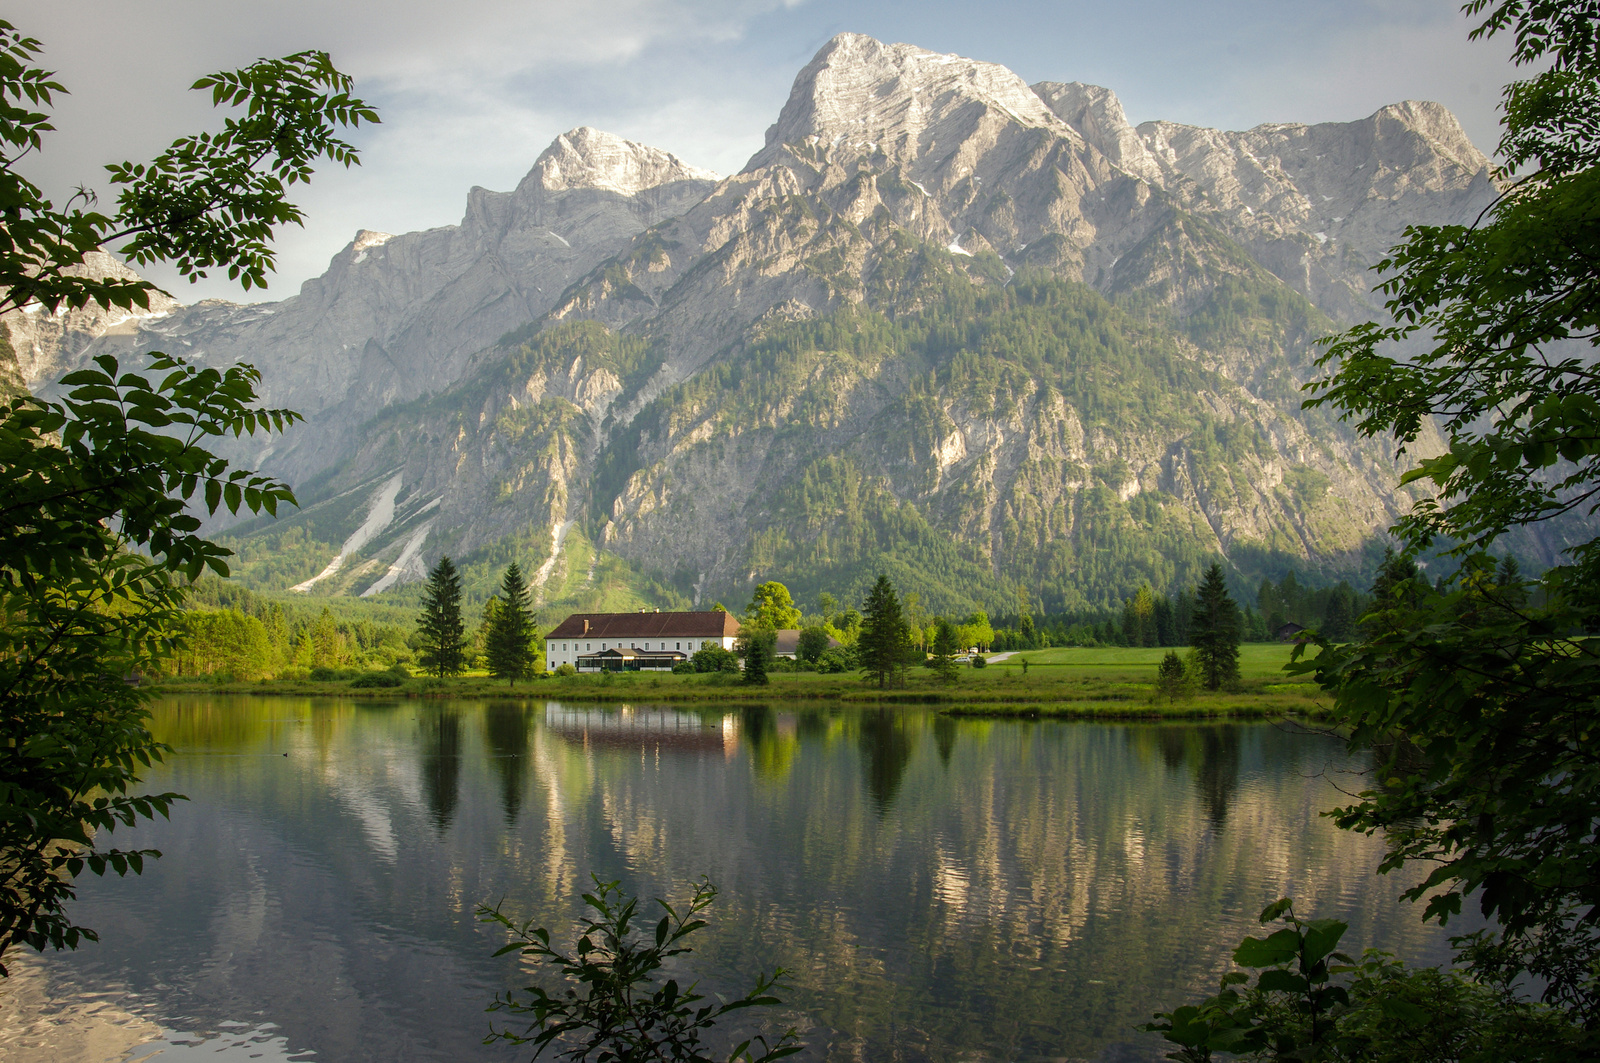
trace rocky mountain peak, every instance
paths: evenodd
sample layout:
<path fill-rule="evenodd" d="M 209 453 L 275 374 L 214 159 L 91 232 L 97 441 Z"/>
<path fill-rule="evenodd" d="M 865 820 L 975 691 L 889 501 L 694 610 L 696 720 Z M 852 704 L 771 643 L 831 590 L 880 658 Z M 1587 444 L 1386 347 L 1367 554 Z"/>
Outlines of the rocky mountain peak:
<path fill-rule="evenodd" d="M 831 39 L 796 77 L 790 96 L 779 117 L 766 133 L 766 148 L 750 162 L 747 171 L 766 164 L 781 145 L 824 144 L 831 148 L 844 144 L 869 152 L 880 151 L 896 162 L 906 162 L 936 147 L 942 133 L 957 125 L 970 127 L 974 120 L 992 113 L 1026 127 L 1064 127 L 1018 75 L 1000 65 L 929 51 L 906 44 L 886 44 L 865 35 L 844 32 Z"/>
<path fill-rule="evenodd" d="M 645 190 L 681 181 L 717 181 L 721 177 L 714 172 L 690 166 L 668 152 L 586 126 L 560 134 L 539 157 L 521 187 L 532 185 L 549 192 L 583 189 L 604 190 L 627 196 L 635 195 Z"/>
<path fill-rule="evenodd" d="M 1078 82 L 1065 83 L 1041 82 L 1030 87 L 1055 115 L 1072 128 L 1088 143 L 1121 169 L 1154 183 L 1159 183 L 1161 173 L 1159 165 L 1151 156 L 1138 132 L 1128 120 L 1119 99 L 1110 89 Z"/>

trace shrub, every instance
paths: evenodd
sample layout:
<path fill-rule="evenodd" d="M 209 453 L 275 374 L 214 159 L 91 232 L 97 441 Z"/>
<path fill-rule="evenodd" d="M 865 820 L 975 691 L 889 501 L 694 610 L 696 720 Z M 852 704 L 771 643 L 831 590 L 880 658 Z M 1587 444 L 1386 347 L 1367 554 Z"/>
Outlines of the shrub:
<path fill-rule="evenodd" d="M 502 925 L 514 939 L 494 955 L 516 952 L 557 970 L 565 984 L 553 993 L 536 984 L 521 991 L 527 996 L 497 995 L 488 1010 L 533 1017 L 524 1034 L 507 1029 L 493 1030 L 483 1043 L 505 1040 L 517 1046 L 533 1044 L 535 1058 L 553 1043 L 567 1059 L 626 1061 L 630 1063 L 712 1063 L 701 1037 L 723 1017 L 741 1009 L 781 1004 L 771 991 L 780 988 L 784 970 L 757 976 L 755 987 L 738 999 L 706 1004 L 693 983 L 683 987 L 672 977 L 658 984 L 659 973 L 670 961 L 693 951 L 685 939 L 706 924 L 702 916 L 716 898 L 716 889 L 703 880 L 681 911 L 658 899 L 663 915 L 655 925 L 636 928 L 638 900 L 623 893 L 617 882 L 605 882 L 594 876 L 595 890 L 582 896 L 594 914 L 583 920 L 575 950 L 569 954 L 551 946 L 549 931 L 529 921 L 519 925 L 495 908 L 477 907 L 480 921 Z M 730 1063 L 770 1063 L 803 1049 L 791 1027 L 770 1044 L 763 1036 L 741 1042 L 728 1056 Z"/>
<path fill-rule="evenodd" d="M 369 672 L 359 676 L 350 682 L 351 688 L 393 688 L 401 686 L 404 682 L 403 678 L 392 671 L 383 671 L 379 672 Z"/>
<path fill-rule="evenodd" d="M 340 680 L 341 676 L 338 670 L 322 666 L 311 668 L 308 674 L 309 680 L 315 682 L 328 682 Z"/>
<path fill-rule="evenodd" d="M 1234 953 L 1234 963 L 1260 972 L 1253 987 L 1246 972 L 1224 974 L 1219 992 L 1201 1003 L 1158 1014 L 1141 1029 L 1160 1033 L 1177 1049 L 1166 1058 L 1188 1062 L 1210 1061 L 1217 1050 L 1259 1061 L 1322 1061 L 1326 1063 L 1454 1063 L 1507 1060 L 1540 1063 L 1586 1058 L 1579 1047 L 1583 1031 L 1551 1008 L 1515 999 L 1508 991 L 1473 982 L 1454 972 L 1432 968 L 1410 969 L 1387 953 L 1370 949 L 1358 960 L 1335 950 L 1348 925 L 1333 919 L 1300 920 L 1288 899 L 1271 904 L 1260 914 L 1263 925 L 1282 918 L 1288 925 L 1261 939 L 1247 936 Z"/>
<path fill-rule="evenodd" d="M 836 674 L 853 670 L 854 664 L 851 654 L 846 650 L 839 648 L 832 648 L 822 654 L 817 663 L 817 672 L 827 674 Z"/>
<path fill-rule="evenodd" d="M 986 668 L 989 662 L 980 654 L 974 654 L 972 658 L 971 666 L 977 669 Z"/>
<path fill-rule="evenodd" d="M 577 671 L 574 665 L 569 662 L 564 662 L 556 668 L 556 675 L 563 677 L 570 677 L 576 675 Z"/>
<path fill-rule="evenodd" d="M 738 654 L 719 646 L 704 646 L 692 655 L 691 662 L 697 672 L 707 673 L 714 672 L 739 672 Z"/>

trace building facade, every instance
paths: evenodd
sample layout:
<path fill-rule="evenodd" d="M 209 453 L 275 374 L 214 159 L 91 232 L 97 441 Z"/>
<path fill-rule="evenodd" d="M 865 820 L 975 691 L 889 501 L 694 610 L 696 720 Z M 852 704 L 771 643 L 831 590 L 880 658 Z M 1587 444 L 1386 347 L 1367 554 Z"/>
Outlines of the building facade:
<path fill-rule="evenodd" d="M 721 611 L 689 612 L 642 611 L 635 613 L 573 614 L 545 636 L 547 668 L 552 671 L 566 663 L 582 671 L 625 669 L 668 670 L 676 660 L 684 660 L 706 645 L 732 650 L 739 631 L 739 620 Z"/>

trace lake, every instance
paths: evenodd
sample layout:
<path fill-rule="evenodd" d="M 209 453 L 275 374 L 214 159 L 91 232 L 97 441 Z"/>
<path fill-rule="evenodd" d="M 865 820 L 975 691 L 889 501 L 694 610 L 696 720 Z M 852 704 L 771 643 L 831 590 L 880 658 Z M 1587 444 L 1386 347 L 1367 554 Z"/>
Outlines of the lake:
<path fill-rule="evenodd" d="M 1154 1060 L 1163 1043 L 1132 1026 L 1215 987 L 1233 946 L 1271 899 L 1291 894 L 1300 912 L 1349 920 L 1348 948 L 1380 944 L 1413 961 L 1443 961 L 1446 936 L 1394 899 L 1408 882 L 1374 876 L 1383 841 L 1340 832 L 1319 814 L 1362 783 L 1341 742 L 1294 724 L 1121 724 L 945 718 L 931 711 L 827 706 L 691 710 L 635 704 L 599 707 L 532 700 L 437 702 L 189 696 L 157 703 L 153 727 L 177 751 L 147 778 L 147 790 L 187 793 L 170 820 L 118 833 L 118 843 L 164 850 L 141 878 L 82 879 L 75 917 L 104 938 L 68 954 L 10 953 L 15 976 L 0 985 L 0 1057 L 15 1063 L 142 1060 L 509 1061 L 532 1053 L 482 1044 L 493 994 L 540 976 L 515 956 L 492 958 L 505 937 L 473 917 L 480 902 L 538 920 L 569 945 L 580 894 L 598 874 L 646 897 L 684 898 L 702 874 L 722 892 L 683 969 L 706 989 L 738 993 L 776 964 L 792 971 L 784 1006 L 750 1020 L 801 1028 L 812 1060 Z"/>

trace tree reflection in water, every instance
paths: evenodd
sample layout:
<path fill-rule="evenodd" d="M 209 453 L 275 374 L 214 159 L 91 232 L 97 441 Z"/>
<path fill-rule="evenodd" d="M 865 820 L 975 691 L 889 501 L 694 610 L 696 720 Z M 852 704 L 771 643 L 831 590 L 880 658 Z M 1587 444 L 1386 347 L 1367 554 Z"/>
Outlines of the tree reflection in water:
<path fill-rule="evenodd" d="M 894 802 L 913 752 L 913 743 L 902 712 L 890 709 L 881 709 L 861 713 L 858 739 L 866 775 L 866 787 L 878 812 L 885 813 Z"/>
<path fill-rule="evenodd" d="M 436 710 L 422 709 L 419 713 L 419 758 L 424 796 L 436 828 L 441 835 L 448 830 L 459 800 L 461 761 L 461 713 L 451 707 Z"/>
<path fill-rule="evenodd" d="M 527 755 L 532 724 L 530 708 L 523 702 L 490 702 L 484 708 L 484 732 L 489 761 L 500 783 L 502 805 L 507 826 L 514 825 L 520 812 L 527 775 Z"/>
<path fill-rule="evenodd" d="M 1199 798 L 1214 829 L 1221 829 L 1225 824 L 1231 800 L 1238 788 L 1240 761 L 1240 733 L 1237 724 L 1209 724 L 1204 726 L 1184 725 L 1166 725 L 1155 728 L 1162 760 L 1171 771 L 1188 770 L 1194 781 Z"/>
<path fill-rule="evenodd" d="M 956 743 L 957 723 L 955 718 L 942 714 L 934 717 L 932 724 L 932 729 L 937 751 L 943 766 L 947 768 Z"/>

